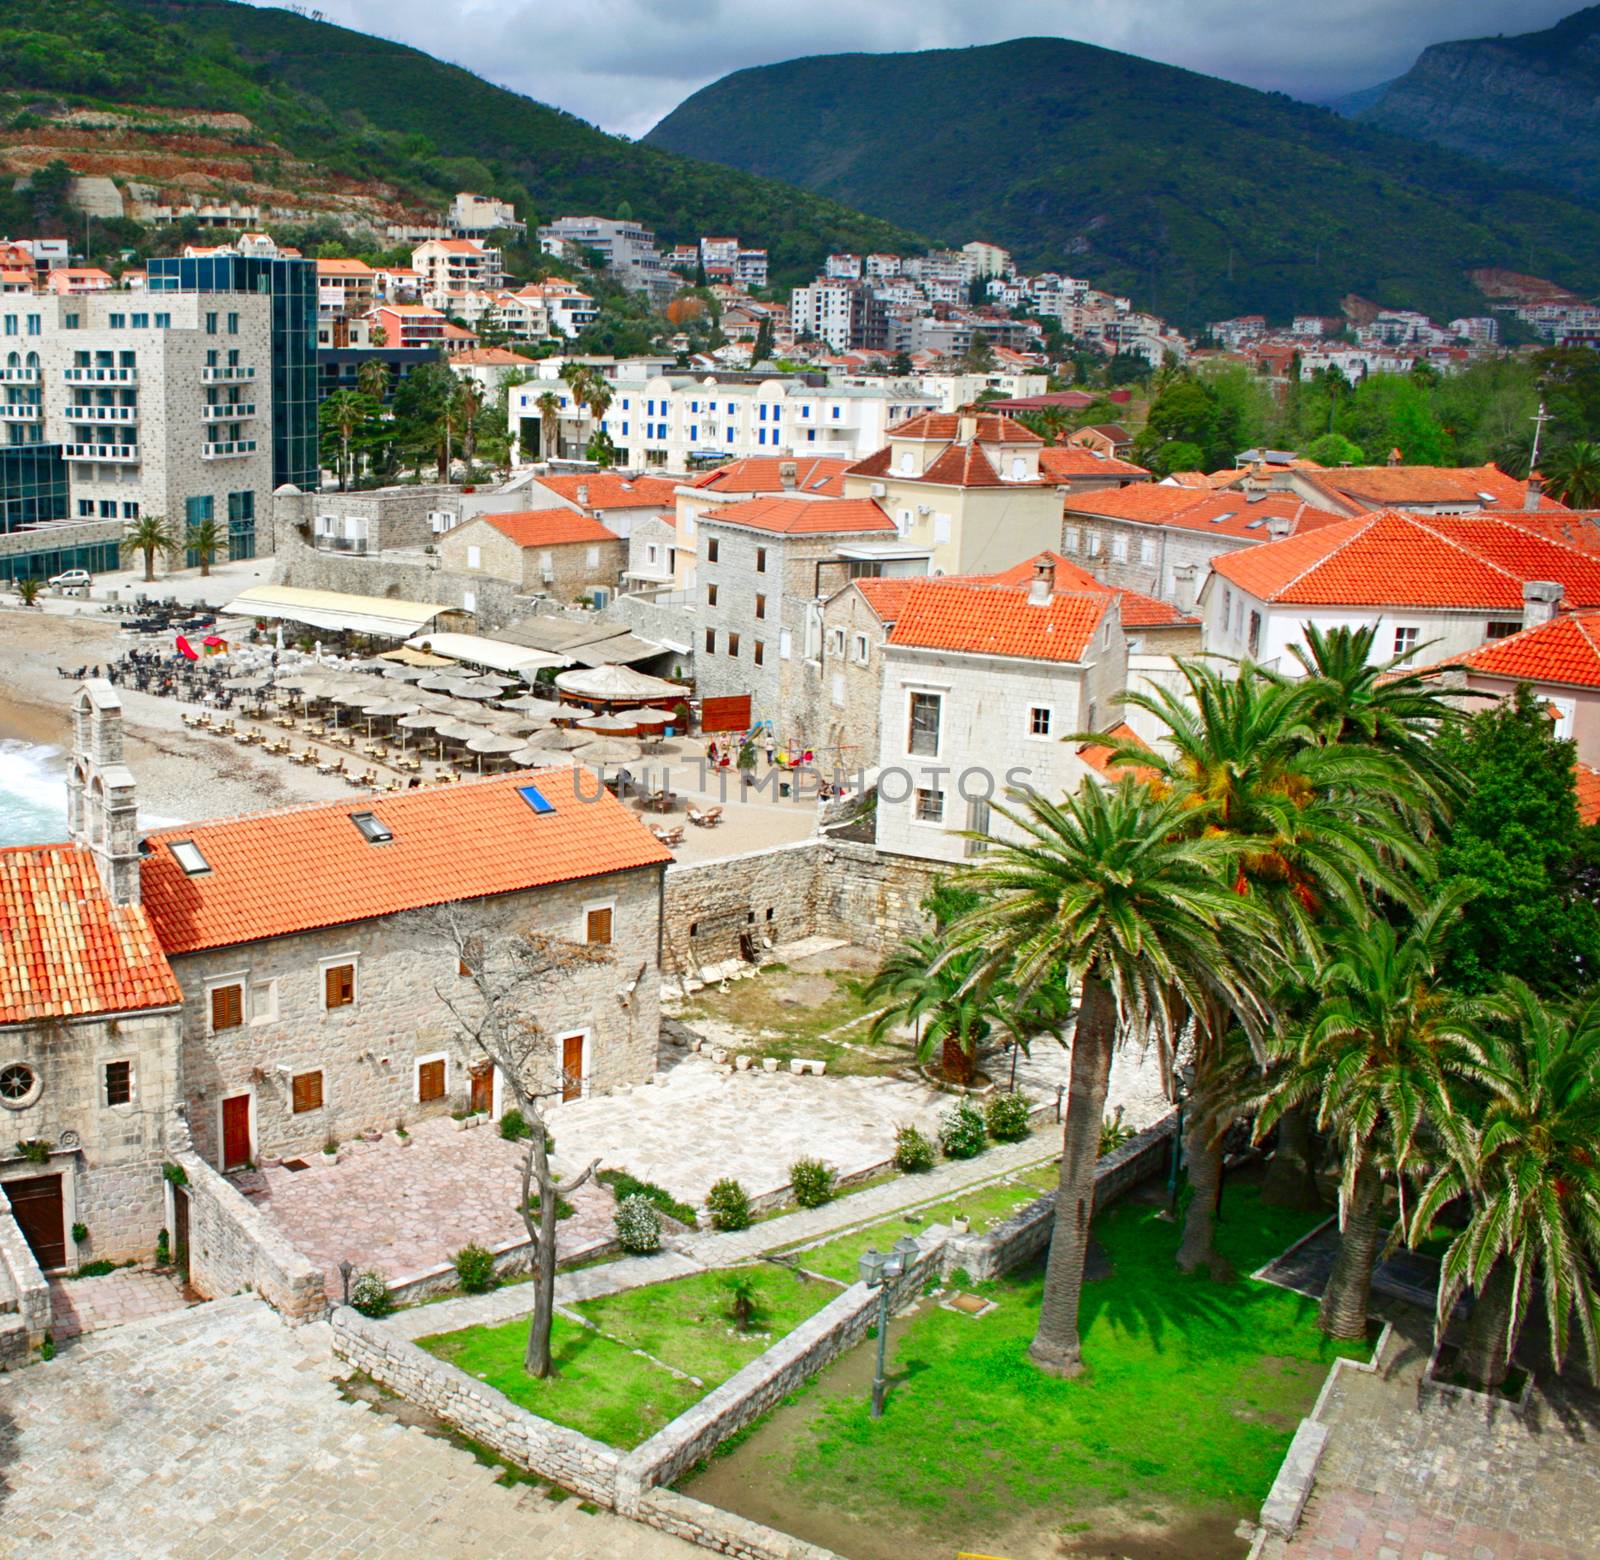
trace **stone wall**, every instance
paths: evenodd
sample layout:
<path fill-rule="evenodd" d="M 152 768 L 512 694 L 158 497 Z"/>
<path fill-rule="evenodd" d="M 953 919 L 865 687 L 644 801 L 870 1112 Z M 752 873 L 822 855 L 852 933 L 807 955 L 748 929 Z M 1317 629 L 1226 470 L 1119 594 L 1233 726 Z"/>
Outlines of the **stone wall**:
<path fill-rule="evenodd" d="M 424 1408 L 509 1461 L 606 1506 L 615 1507 L 621 1455 L 611 1447 L 524 1410 L 492 1388 L 342 1305 L 331 1313 L 334 1352 L 392 1391 Z"/>
<path fill-rule="evenodd" d="M 214 1299 L 249 1290 L 259 1295 L 293 1324 L 319 1319 L 326 1309 L 323 1274 L 291 1245 L 265 1216 L 195 1153 L 181 1152 L 174 1157 L 186 1175 L 189 1210 L 189 1269 L 191 1285 L 206 1298 Z"/>
<path fill-rule="evenodd" d="M 706 1549 L 745 1560 L 844 1560 L 837 1554 L 738 1515 L 665 1488 L 657 1488 L 643 1495 L 633 1515 L 635 1519 Z"/>
<path fill-rule="evenodd" d="M 6 1313 L 19 1316 L 22 1326 L 21 1350 L 25 1354 L 28 1347 L 39 1342 L 52 1323 L 52 1305 L 49 1287 L 12 1213 L 10 1204 L 0 1188 L 0 1292 L 6 1295 Z M 13 1335 L 5 1347 L 15 1350 L 18 1341 Z M 0 1362 L 4 1362 L 4 1353 L 0 1351 Z"/>
<path fill-rule="evenodd" d="M 638 593 L 617 596 L 608 608 L 598 614 L 598 621 L 624 626 L 651 642 L 687 649 L 674 649 L 671 676 L 693 676 L 696 662 L 696 650 L 702 639 L 699 619 L 692 608 L 673 604 L 663 604 Z"/>
<path fill-rule="evenodd" d="M 955 1237 L 944 1243 L 941 1269 L 947 1275 L 963 1269 L 974 1282 L 982 1282 L 1024 1264 L 1048 1248 L 1054 1224 L 1056 1193 L 1051 1191 L 984 1234 Z M 1167 1163 L 1178 1120 L 1174 1111 L 1130 1139 L 1119 1148 L 1101 1158 L 1096 1168 L 1095 1211 L 1100 1211 L 1135 1186 L 1163 1171 Z"/>

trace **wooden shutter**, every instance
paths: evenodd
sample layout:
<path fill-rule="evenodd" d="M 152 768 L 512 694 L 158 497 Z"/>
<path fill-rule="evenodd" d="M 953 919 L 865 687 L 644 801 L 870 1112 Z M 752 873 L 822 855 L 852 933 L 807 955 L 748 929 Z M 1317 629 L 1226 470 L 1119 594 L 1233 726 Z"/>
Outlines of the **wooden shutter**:
<path fill-rule="evenodd" d="M 418 1096 L 421 1103 L 445 1098 L 445 1090 L 446 1066 L 444 1060 L 436 1060 L 421 1064 L 418 1070 Z"/>
<path fill-rule="evenodd" d="M 292 1081 L 293 1099 L 293 1112 L 297 1114 L 322 1108 L 323 1100 L 323 1072 L 317 1071 L 294 1076 Z"/>
<path fill-rule="evenodd" d="M 211 1024 L 214 1032 L 240 1026 L 242 1022 L 242 985 L 233 985 L 214 987 L 211 992 Z"/>
<path fill-rule="evenodd" d="M 600 944 L 609 945 L 612 940 L 613 911 L 611 906 L 587 911 L 587 943 L 592 944 Z"/>
<path fill-rule="evenodd" d="M 353 1003 L 354 981 L 354 965 L 345 964 L 325 968 L 325 1008 L 335 1008 Z"/>

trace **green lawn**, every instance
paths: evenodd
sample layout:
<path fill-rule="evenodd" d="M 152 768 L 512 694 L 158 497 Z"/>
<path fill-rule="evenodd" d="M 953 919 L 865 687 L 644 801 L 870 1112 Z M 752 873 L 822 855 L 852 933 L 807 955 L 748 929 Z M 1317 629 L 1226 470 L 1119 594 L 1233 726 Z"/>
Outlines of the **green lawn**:
<path fill-rule="evenodd" d="M 623 1449 L 635 1447 L 841 1292 L 830 1283 L 803 1280 L 784 1269 L 760 1266 L 745 1270 L 756 1285 L 757 1314 L 748 1335 L 738 1334 L 731 1319 L 731 1300 L 717 1271 L 630 1290 L 575 1306 L 608 1337 L 557 1317 L 551 1334 L 558 1375 L 547 1382 L 528 1377 L 521 1366 L 528 1328 L 527 1318 L 418 1339 L 423 1348 L 484 1381 L 530 1411 Z M 699 1386 L 630 1351 L 637 1348 L 702 1381 Z"/>
<path fill-rule="evenodd" d="M 1086 1285 L 1083 1311 L 1086 1375 L 1070 1383 L 1043 1376 L 1023 1354 L 1036 1325 L 1043 1283 L 1042 1264 L 979 1288 L 998 1308 L 978 1320 L 927 1305 L 896 1335 L 891 1351 L 892 1392 L 884 1419 L 870 1420 L 859 1385 L 830 1386 L 831 1372 L 706 1474 L 706 1498 L 743 1487 L 768 1491 L 757 1514 L 803 1536 L 820 1521 L 838 1542 L 840 1521 L 862 1524 L 861 1532 L 918 1529 L 947 1548 L 968 1547 L 1037 1516 L 1046 1531 L 1066 1531 L 1076 1521 L 1103 1530 L 1107 1508 L 1166 1524 L 1207 1524 L 1226 1535 L 1233 1519 L 1253 1514 L 1270 1486 L 1298 1420 L 1308 1409 L 1335 1354 L 1365 1352 L 1329 1344 L 1316 1329 L 1313 1301 L 1243 1277 L 1226 1283 L 1180 1275 L 1172 1264 L 1179 1230 L 1147 1203 L 1122 1203 L 1096 1220 L 1096 1236 L 1114 1265 L 1111 1277 Z M 1316 1217 L 1263 1208 L 1250 1187 L 1230 1182 L 1217 1246 L 1241 1274 L 1254 1269 L 1310 1227 Z"/>
<path fill-rule="evenodd" d="M 858 1257 L 872 1245 L 885 1250 L 899 1235 L 919 1233 L 933 1223 L 948 1223 L 955 1213 L 965 1213 L 973 1231 L 981 1233 L 1037 1199 L 1041 1193 L 1055 1189 L 1060 1174 L 1056 1165 L 1051 1163 L 1015 1175 L 988 1187 L 960 1194 L 948 1200 L 910 1214 L 896 1216 L 837 1237 L 821 1245 L 787 1253 L 805 1269 L 849 1283 L 856 1280 Z"/>

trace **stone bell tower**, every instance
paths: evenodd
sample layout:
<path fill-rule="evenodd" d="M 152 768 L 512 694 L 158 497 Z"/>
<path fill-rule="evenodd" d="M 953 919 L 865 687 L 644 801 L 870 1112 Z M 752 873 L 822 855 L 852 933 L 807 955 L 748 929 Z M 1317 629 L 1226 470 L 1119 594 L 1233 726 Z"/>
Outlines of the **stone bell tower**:
<path fill-rule="evenodd" d="M 91 851 L 108 897 L 116 906 L 140 903 L 139 837 L 135 780 L 124 762 L 123 708 L 113 686 L 104 679 L 87 681 L 74 696 L 72 753 L 68 779 L 68 827 L 73 843 Z"/>

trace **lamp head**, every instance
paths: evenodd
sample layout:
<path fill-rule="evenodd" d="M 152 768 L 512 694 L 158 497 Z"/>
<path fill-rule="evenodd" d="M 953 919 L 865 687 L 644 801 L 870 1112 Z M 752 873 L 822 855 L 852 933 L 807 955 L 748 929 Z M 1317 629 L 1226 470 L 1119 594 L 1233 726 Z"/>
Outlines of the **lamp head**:
<path fill-rule="evenodd" d="M 874 1247 L 870 1247 L 858 1258 L 858 1271 L 862 1280 L 870 1287 L 878 1287 L 883 1281 L 888 1258 L 886 1254 L 879 1251 Z"/>

